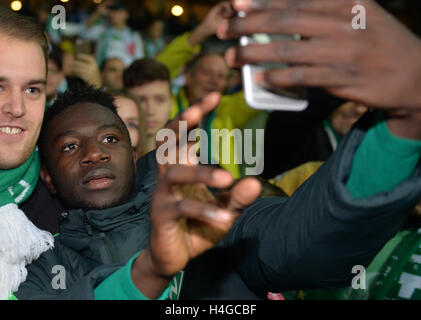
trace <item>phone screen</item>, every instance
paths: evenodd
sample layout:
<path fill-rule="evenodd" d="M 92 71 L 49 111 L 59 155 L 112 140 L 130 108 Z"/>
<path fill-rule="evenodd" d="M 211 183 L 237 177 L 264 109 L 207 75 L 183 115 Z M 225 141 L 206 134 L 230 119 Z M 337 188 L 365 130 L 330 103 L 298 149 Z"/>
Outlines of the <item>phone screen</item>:
<path fill-rule="evenodd" d="M 90 42 L 86 40 L 81 39 L 77 39 L 75 43 L 75 51 L 76 55 L 81 54 L 91 54 L 92 52 L 92 46 Z"/>

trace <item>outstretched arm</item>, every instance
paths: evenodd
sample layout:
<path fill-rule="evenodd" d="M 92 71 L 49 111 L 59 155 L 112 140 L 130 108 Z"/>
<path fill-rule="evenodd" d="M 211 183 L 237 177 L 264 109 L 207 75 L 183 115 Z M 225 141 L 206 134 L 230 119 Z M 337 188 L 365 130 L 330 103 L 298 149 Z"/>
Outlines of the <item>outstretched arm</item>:
<path fill-rule="evenodd" d="M 376 159 L 376 155 L 384 155 L 384 144 L 377 145 L 377 129 L 375 114 L 366 115 L 346 137 L 326 163 L 288 199 L 282 198 L 261 199 L 245 210 L 219 246 L 205 253 L 190 264 L 185 272 L 182 299 L 241 299 L 264 298 L 268 291 L 274 292 L 310 288 L 336 288 L 350 285 L 353 276 L 352 269 L 355 265 L 367 266 L 376 254 L 389 239 L 393 237 L 403 224 L 408 214 L 421 197 L 421 171 L 416 162 L 410 161 L 408 167 L 409 175 L 400 171 L 399 179 L 391 183 L 387 177 L 374 177 L 376 183 L 366 179 L 363 188 L 348 179 L 355 176 L 354 170 L 358 169 L 359 176 L 370 177 L 382 157 Z M 387 140 L 383 143 L 389 143 L 386 150 L 411 150 L 413 146 L 400 145 L 395 149 L 396 141 Z M 393 158 L 380 168 L 390 165 L 389 170 L 395 170 L 402 163 Z M 364 193 L 366 184 L 370 184 L 370 194 Z M 418 160 L 421 153 L 421 143 L 417 150 Z M 365 159 L 366 152 L 375 154 Z M 366 167 L 355 167 L 362 162 Z M 196 284 L 200 282 L 200 290 Z"/>
<path fill-rule="evenodd" d="M 345 139 L 338 150 L 321 169 L 286 202 L 282 199 L 261 200 L 250 206 L 241 216 L 218 247 L 197 258 L 186 273 L 187 291 L 192 278 L 188 273 L 209 274 L 213 265 L 231 267 L 230 262 L 235 263 L 240 276 L 258 297 L 270 290 L 279 290 L 312 287 L 333 287 L 347 285 L 352 275 L 352 267 L 358 264 L 367 265 L 384 244 L 394 235 L 405 220 L 407 211 L 415 205 L 421 196 L 421 173 L 417 166 L 421 150 L 418 142 L 409 142 L 399 138 L 390 152 L 411 151 L 415 160 L 408 164 L 407 172 L 396 176 L 385 190 L 376 189 L 369 167 L 376 165 L 372 157 L 364 158 L 364 152 L 373 142 L 380 152 L 382 139 L 389 139 L 391 134 L 405 138 L 421 140 L 419 115 L 421 106 L 417 88 L 413 86 L 421 75 L 421 63 L 413 56 L 407 70 L 401 71 L 402 67 L 396 56 L 404 58 L 407 50 L 421 52 L 420 42 L 372 1 L 362 1 L 378 27 L 365 30 L 366 34 L 356 36 L 348 30 L 348 19 L 344 17 L 342 28 L 338 28 L 338 9 L 346 17 L 346 12 L 351 13 L 353 1 L 302 1 L 293 8 L 288 7 L 295 2 L 279 0 L 265 3 L 268 7 L 256 12 L 248 11 L 247 21 L 235 19 L 224 30 L 228 33 L 235 29 L 240 34 L 265 31 L 302 33 L 303 29 L 309 31 L 307 44 L 287 43 L 290 47 L 310 45 L 308 53 L 289 56 L 294 66 L 287 70 L 268 72 L 263 79 L 279 86 L 321 86 L 337 96 L 364 103 L 384 112 L 387 126 L 377 127 L 376 113 L 368 114 Z M 336 48 L 335 42 L 349 40 L 346 44 L 360 48 L 360 61 L 330 51 L 330 64 L 318 63 L 316 52 L 322 48 Z M 259 61 L 269 59 L 259 54 L 274 52 L 275 48 L 264 48 L 253 47 L 237 49 L 236 57 L 241 56 L 240 50 L 250 50 L 241 61 Z M 242 202 L 253 184 L 253 180 L 244 180 L 244 191 L 235 190 L 238 194 L 233 202 L 241 210 L 248 201 Z M 273 14 L 274 10 L 294 12 L 294 19 L 288 20 L 289 30 L 282 30 L 284 21 L 265 26 L 265 21 L 274 21 L 275 17 L 287 19 L 287 14 Z M 369 185 L 373 194 L 355 193 L 358 186 L 353 180 L 355 174 L 363 177 L 362 183 Z M 402 91 L 384 90 L 396 84 L 387 77 L 389 72 L 409 86 Z M 400 163 L 390 161 L 384 174 L 387 179 L 389 172 L 397 169 Z M 200 255 L 190 254 L 174 271 L 185 267 L 189 260 Z M 172 256 L 167 253 L 162 257 L 170 257 L 167 262 L 181 262 L 179 254 Z M 222 281 L 211 283 L 215 279 L 210 275 L 209 287 L 224 286 Z M 322 10 L 324 28 L 318 28 L 318 16 Z M 376 57 L 381 52 L 389 52 L 380 63 Z M 369 161 L 368 165 L 358 169 L 358 161 Z M 173 225 L 175 234 L 187 234 Z M 320 38 L 325 37 L 326 43 L 319 47 Z M 222 255 L 215 259 L 208 260 L 217 252 Z M 284 61 L 285 56 L 268 57 Z M 368 45 L 377 39 L 380 43 L 375 46 Z M 393 40 L 386 36 L 390 33 L 396 34 Z M 155 221 L 157 226 L 164 225 L 164 221 Z M 401 39 L 402 44 L 395 44 L 396 39 Z M 203 252 L 213 246 L 203 246 Z M 346 77 L 342 76 L 349 73 L 349 69 L 354 70 Z M 178 244 L 171 252 L 177 252 Z M 299 4 L 305 7 L 302 12 Z M 254 1 L 255 6 L 260 2 Z"/>
<path fill-rule="evenodd" d="M 282 70 L 269 70 L 256 79 L 276 86 L 308 86 L 321 87 L 342 98 L 363 103 L 374 109 L 383 110 L 386 121 L 381 128 L 375 127 L 375 114 L 367 114 L 344 140 L 335 154 L 286 202 L 281 199 L 261 200 L 248 208 L 238 220 L 218 250 L 213 250 L 196 259 L 186 273 L 184 298 L 198 297 L 199 292 L 193 292 L 200 271 L 212 269 L 218 270 L 207 283 L 210 289 L 199 297 L 206 298 L 221 297 L 222 288 L 221 274 L 246 283 L 244 290 L 250 289 L 256 296 L 263 297 L 265 292 L 301 288 L 349 286 L 352 267 L 357 264 L 367 265 L 384 244 L 398 231 L 408 212 L 418 202 L 421 195 L 421 171 L 418 164 L 420 155 L 421 101 L 420 91 L 421 63 L 419 59 L 421 52 L 420 41 L 372 1 L 331 0 L 321 1 L 310 0 L 296 1 L 277 0 L 269 1 L 233 1 L 234 9 L 247 11 L 247 16 L 222 23 L 219 29 L 219 36 L 225 38 L 260 32 L 302 34 L 306 41 L 279 41 L 266 45 L 255 45 L 231 49 L 227 54 L 227 60 L 233 65 L 258 62 L 290 62 L 292 67 Z M 410 153 L 413 159 L 404 172 L 399 170 L 400 162 L 390 161 L 383 168 L 382 177 L 374 176 L 373 167 L 378 166 L 367 147 L 373 142 L 380 152 Z M 369 29 L 356 31 L 351 28 L 353 4 L 365 5 Z M 392 149 L 381 150 L 377 129 L 383 138 L 394 140 Z M 373 180 L 386 178 L 390 182 L 385 190 L 376 189 Z M 358 193 L 358 183 L 370 186 L 372 194 Z M 217 261 L 215 256 L 224 261 L 226 267 Z M 241 280 L 232 275 L 234 271 L 239 273 Z M 356 164 L 368 161 L 362 168 Z M 242 242 L 241 250 L 235 246 Z"/>

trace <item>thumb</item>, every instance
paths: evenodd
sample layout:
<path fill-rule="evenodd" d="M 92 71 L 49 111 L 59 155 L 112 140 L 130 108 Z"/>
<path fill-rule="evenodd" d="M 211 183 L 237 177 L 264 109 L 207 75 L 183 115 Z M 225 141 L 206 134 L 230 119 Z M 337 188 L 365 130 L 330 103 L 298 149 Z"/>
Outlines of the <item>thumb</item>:
<path fill-rule="evenodd" d="M 257 179 L 249 177 L 251 178 L 245 178 L 238 182 L 232 189 L 230 193 L 230 196 L 227 207 L 228 210 L 236 211 L 240 211 L 246 207 L 252 204 L 259 196 L 261 192 L 262 188 L 260 183 Z"/>

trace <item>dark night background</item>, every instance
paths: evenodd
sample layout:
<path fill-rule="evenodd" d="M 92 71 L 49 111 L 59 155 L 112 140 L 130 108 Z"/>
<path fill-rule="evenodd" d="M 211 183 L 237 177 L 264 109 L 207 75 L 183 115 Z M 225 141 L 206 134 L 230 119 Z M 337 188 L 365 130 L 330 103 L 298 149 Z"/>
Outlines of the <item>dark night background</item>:
<path fill-rule="evenodd" d="M 171 37 L 191 29 L 202 19 L 210 8 L 220 0 L 182 0 L 178 1 L 172 0 L 125 0 L 131 7 L 132 17 L 129 24 L 135 29 L 142 30 L 151 18 L 157 16 L 164 18 L 166 23 L 166 36 Z M 397 17 L 416 33 L 421 35 L 421 0 L 378 0 L 378 2 L 390 12 Z M 23 6 L 22 13 L 31 16 L 36 8 L 47 6 L 51 7 L 56 4 L 60 4 L 65 6 L 68 14 L 67 19 L 72 22 L 80 22 L 81 17 L 94 9 L 96 5 L 92 0 L 68 0 L 65 4 L 59 1 L 39 0 L 21 0 Z M 176 4 L 181 5 L 185 9 L 184 14 L 180 17 L 173 17 L 170 12 L 170 8 Z M 12 1 L 0 0 L 0 4 L 9 6 Z"/>

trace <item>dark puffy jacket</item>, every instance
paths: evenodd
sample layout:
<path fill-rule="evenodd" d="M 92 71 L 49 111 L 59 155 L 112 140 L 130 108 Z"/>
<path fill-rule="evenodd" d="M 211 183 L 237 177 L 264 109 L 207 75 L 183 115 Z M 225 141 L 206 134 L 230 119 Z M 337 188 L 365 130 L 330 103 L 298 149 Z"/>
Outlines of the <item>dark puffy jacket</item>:
<path fill-rule="evenodd" d="M 181 293 L 181 299 L 249 299 L 264 298 L 268 291 L 276 292 L 296 289 L 317 288 L 333 288 L 347 286 L 351 283 L 353 265 L 367 266 L 387 241 L 395 235 L 405 221 L 407 214 L 404 209 L 412 209 L 421 197 L 421 167 L 417 168 L 414 176 L 399 185 L 392 191 L 361 199 L 353 199 L 347 189 L 346 184 L 352 165 L 354 154 L 372 120 L 372 115 L 368 114 L 360 120 L 357 126 L 344 139 L 338 149 L 320 169 L 290 198 L 271 198 L 259 200 L 245 210 L 228 234 L 216 247 L 195 259 L 186 268 Z M 109 275 L 123 265 L 137 252 L 147 246 L 149 233 L 149 223 L 148 214 L 151 195 L 156 177 L 156 167 L 153 152 L 138 162 L 137 193 L 136 199 L 120 207 L 99 211 L 71 211 L 61 224 L 60 236 L 56 240 L 55 249 L 47 252 L 28 268 L 29 272 L 27 280 L 20 288 L 16 295 L 20 299 L 92 299 L 95 287 Z M 66 289 L 52 289 L 53 265 L 62 265 L 66 271 Z"/>
<path fill-rule="evenodd" d="M 62 214 L 60 225 L 60 233 L 55 239 L 55 249 L 46 252 L 34 263 L 27 267 L 28 271 L 27 280 L 20 286 L 18 292 L 14 295 L 19 299 L 93 299 L 93 289 L 109 275 L 124 265 L 138 252 L 146 248 L 149 240 L 149 214 L 150 200 L 156 180 L 156 168 L 153 152 L 140 160 L 137 165 L 136 187 L 137 193 L 136 197 L 123 205 L 103 210 L 71 210 Z M 66 289 L 53 289 L 53 278 L 59 274 L 53 270 L 54 266 L 63 266 L 65 271 Z"/>

